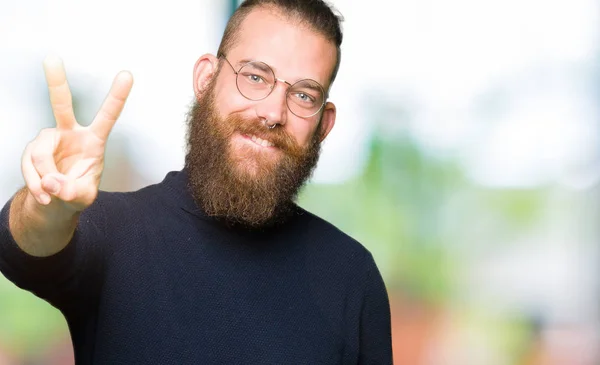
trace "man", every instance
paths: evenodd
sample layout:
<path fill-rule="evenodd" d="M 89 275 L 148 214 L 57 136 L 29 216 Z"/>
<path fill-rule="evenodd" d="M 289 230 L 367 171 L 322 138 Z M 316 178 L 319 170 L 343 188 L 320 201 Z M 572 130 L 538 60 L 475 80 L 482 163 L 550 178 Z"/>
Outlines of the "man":
<path fill-rule="evenodd" d="M 24 150 L 22 169 L 27 185 L 5 206 L 0 216 L 0 269 L 7 278 L 51 303 L 63 313 L 70 329 L 77 364 L 388 364 L 392 363 L 389 305 L 385 287 L 372 257 L 364 247 L 328 223 L 293 204 L 299 189 L 311 174 L 318 159 L 320 145 L 335 124 L 336 108 L 326 98 L 339 66 L 342 35 L 338 18 L 322 0 L 245 0 L 228 24 L 217 55 L 202 55 L 194 67 L 193 84 L 197 99 L 189 115 L 188 147 L 184 171 L 169 173 L 162 183 L 130 193 L 98 192 L 106 141 L 132 87 L 132 76 L 125 72 L 118 75 L 103 106 L 89 127 L 81 127 L 75 120 L 64 69 L 59 59 L 46 59 L 45 70 L 57 127 L 42 131 Z"/>

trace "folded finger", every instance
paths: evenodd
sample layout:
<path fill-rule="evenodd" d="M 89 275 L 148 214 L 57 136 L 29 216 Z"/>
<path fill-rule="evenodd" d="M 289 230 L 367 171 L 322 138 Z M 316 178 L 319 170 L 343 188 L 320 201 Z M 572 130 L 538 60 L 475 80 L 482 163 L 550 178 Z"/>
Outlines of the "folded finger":
<path fill-rule="evenodd" d="M 39 175 L 42 179 L 46 174 L 53 173 L 58 173 L 55 161 L 54 153 L 55 149 L 55 134 L 48 130 L 42 130 L 40 134 L 32 144 L 30 153 L 31 157 L 31 162 Z"/>
<path fill-rule="evenodd" d="M 50 203 L 51 199 L 50 195 L 43 190 L 41 184 L 41 179 L 31 160 L 31 143 L 25 150 L 23 155 L 21 164 L 22 172 L 26 185 L 29 191 L 39 204 L 46 205 Z"/>

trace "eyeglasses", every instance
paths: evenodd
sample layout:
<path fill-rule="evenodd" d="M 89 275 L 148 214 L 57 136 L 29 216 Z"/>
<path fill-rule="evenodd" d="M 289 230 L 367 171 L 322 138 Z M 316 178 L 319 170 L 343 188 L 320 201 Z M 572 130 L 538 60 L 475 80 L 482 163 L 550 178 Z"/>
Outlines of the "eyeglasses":
<path fill-rule="evenodd" d="M 236 85 L 241 95 L 250 100 L 255 101 L 259 101 L 268 97 L 274 89 L 277 82 L 282 82 L 289 85 L 286 95 L 286 103 L 289 110 L 295 115 L 301 118 L 308 118 L 318 114 L 325 104 L 325 93 L 323 87 L 316 81 L 309 79 L 304 79 L 292 84 L 284 80 L 276 78 L 274 72 L 270 66 L 263 62 L 253 61 L 246 63 L 237 71 L 225 56 L 221 56 L 229 64 L 236 76 Z"/>

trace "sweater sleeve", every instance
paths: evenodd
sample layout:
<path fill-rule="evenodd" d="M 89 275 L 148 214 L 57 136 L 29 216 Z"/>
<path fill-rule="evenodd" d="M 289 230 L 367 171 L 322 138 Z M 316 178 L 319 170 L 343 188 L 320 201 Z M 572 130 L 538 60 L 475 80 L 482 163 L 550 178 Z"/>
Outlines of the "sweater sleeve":
<path fill-rule="evenodd" d="M 51 256 L 42 258 L 29 255 L 18 247 L 9 229 L 9 215 L 11 200 L 4 207 L 0 213 L 0 272 L 9 280 L 22 289 L 29 291 L 48 302 L 63 312 L 75 315 L 96 302 L 99 295 L 102 279 L 102 255 L 103 227 L 105 218 L 102 214 L 101 204 L 97 202 L 81 214 L 79 222 L 71 242 L 61 251 Z"/>
<path fill-rule="evenodd" d="M 390 306 L 387 291 L 381 275 L 371 255 L 368 256 L 370 260 L 368 269 L 367 284 L 361 315 L 360 324 L 360 346 L 359 365 L 382 365 L 393 364 L 392 351 Z"/>

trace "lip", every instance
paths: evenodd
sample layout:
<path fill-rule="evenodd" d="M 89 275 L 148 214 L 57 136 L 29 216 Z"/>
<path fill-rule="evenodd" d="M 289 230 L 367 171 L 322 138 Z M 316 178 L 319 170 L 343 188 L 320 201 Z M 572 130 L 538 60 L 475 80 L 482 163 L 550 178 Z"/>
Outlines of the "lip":
<path fill-rule="evenodd" d="M 241 134 L 242 137 L 250 142 L 255 146 L 266 149 L 276 149 L 276 147 L 274 146 L 263 146 L 253 141 L 251 137 L 245 134 Z"/>

